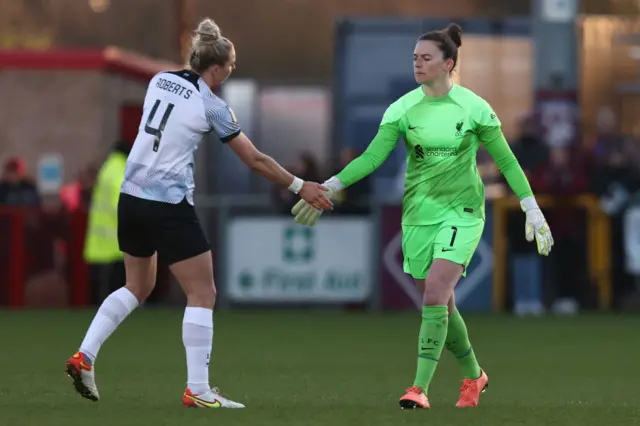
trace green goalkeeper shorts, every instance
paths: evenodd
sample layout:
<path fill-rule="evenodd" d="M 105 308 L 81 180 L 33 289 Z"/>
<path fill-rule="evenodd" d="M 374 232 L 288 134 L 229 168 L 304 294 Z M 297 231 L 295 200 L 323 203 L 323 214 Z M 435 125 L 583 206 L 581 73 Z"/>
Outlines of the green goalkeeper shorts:
<path fill-rule="evenodd" d="M 404 259 L 403 271 L 416 279 L 425 279 L 429 269 L 434 259 L 445 259 L 464 266 L 463 276 L 466 276 L 466 269 L 475 251 L 483 233 L 484 225 L 484 220 L 465 221 L 457 220 L 448 220 L 439 224 L 414 226 L 415 225 L 402 225 L 402 247 Z"/>

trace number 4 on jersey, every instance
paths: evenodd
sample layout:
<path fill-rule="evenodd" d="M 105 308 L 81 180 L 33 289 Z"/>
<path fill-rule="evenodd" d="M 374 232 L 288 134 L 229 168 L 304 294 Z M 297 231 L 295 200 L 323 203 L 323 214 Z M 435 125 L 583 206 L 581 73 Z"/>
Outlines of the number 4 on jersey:
<path fill-rule="evenodd" d="M 156 137 L 154 139 L 153 151 L 156 152 L 158 151 L 161 137 L 167 122 L 169 118 L 174 107 L 175 104 L 169 103 L 158 128 L 154 128 L 151 124 L 159 107 L 161 102 L 160 100 L 156 100 L 152 109 L 145 124 L 145 132 Z"/>

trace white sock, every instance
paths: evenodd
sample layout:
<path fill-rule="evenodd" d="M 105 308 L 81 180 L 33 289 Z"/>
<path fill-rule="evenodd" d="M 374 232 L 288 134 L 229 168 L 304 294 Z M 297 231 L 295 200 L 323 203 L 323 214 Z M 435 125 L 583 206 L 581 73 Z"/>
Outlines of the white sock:
<path fill-rule="evenodd" d="M 137 307 L 139 303 L 135 295 L 126 288 L 122 287 L 112 293 L 105 299 L 95 316 L 90 326 L 80 347 L 80 351 L 89 357 L 92 362 L 94 362 L 102 345 L 124 319 Z"/>
<path fill-rule="evenodd" d="M 187 385 L 193 394 L 198 395 L 208 392 L 210 390 L 209 379 L 209 363 L 212 346 L 213 334 L 213 310 L 199 307 L 186 307 L 183 321 L 183 343 L 185 348 L 186 354 L 188 378 Z"/>

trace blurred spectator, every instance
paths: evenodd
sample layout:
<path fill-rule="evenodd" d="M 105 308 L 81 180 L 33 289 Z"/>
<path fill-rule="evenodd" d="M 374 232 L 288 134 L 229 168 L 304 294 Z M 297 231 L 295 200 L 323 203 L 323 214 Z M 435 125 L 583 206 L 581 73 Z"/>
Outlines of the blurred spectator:
<path fill-rule="evenodd" d="M 610 216 L 612 237 L 611 246 L 612 274 L 616 306 L 633 288 L 633 277 L 626 272 L 624 259 L 624 246 L 625 234 L 623 230 L 623 220 L 625 211 L 632 197 L 640 188 L 638 165 L 635 161 L 636 157 L 632 153 L 634 141 L 626 138 L 615 129 L 615 117 L 603 112 L 598 121 L 598 136 L 594 149 L 596 157 L 595 167 L 591 176 L 591 189 L 599 198 L 602 209 Z"/>
<path fill-rule="evenodd" d="M 83 223 L 85 225 L 82 230 L 84 236 L 86 234 L 86 222 L 82 220 L 78 222 L 78 213 L 83 219 L 87 219 L 85 214 L 89 211 L 91 200 L 92 190 L 96 180 L 98 169 L 97 164 L 90 164 L 79 172 L 76 180 L 65 185 L 61 189 L 59 195 L 64 214 L 69 218 L 70 223 Z M 64 259 L 69 259 L 69 241 L 63 240 L 59 242 L 59 251 Z M 72 273 L 71 264 L 67 263 L 67 273 L 70 277 Z"/>
<path fill-rule="evenodd" d="M 519 315 L 529 314 L 538 315 L 544 312 L 542 284 L 542 262 L 538 255 L 536 245 L 528 242 L 523 238 L 524 218 L 518 208 L 510 212 L 508 219 L 509 250 L 511 257 L 511 265 L 513 288 L 514 312 Z M 547 145 L 543 141 L 542 130 L 532 114 L 528 114 L 520 120 L 520 135 L 512 145 L 512 149 L 524 172 L 531 182 L 535 171 L 544 166 L 549 154 Z"/>
<path fill-rule="evenodd" d="M 539 167 L 533 172 L 532 185 L 534 192 L 554 197 L 554 206 L 545 213 L 552 229 L 555 242 L 553 253 L 553 275 L 556 280 L 556 298 L 554 304 L 554 310 L 558 313 L 575 313 L 578 307 L 578 302 L 582 297 L 587 279 L 584 264 L 586 253 L 577 247 L 586 248 L 585 234 L 586 224 L 582 210 L 574 204 L 575 197 L 585 193 L 588 187 L 587 174 L 584 158 L 579 154 L 579 147 L 553 147 L 550 151 L 549 163 Z"/>
<path fill-rule="evenodd" d="M 304 151 L 299 157 L 296 164 L 289 169 L 293 174 L 306 181 L 317 182 L 322 182 L 323 180 L 318 163 L 313 154 Z M 288 214 L 295 203 L 298 201 L 299 197 L 288 190 L 278 187 L 274 187 L 273 192 L 277 208 L 279 213 Z"/>
<path fill-rule="evenodd" d="M 91 269 L 92 303 L 100 304 L 108 294 L 125 285 L 126 281 L 123 256 L 119 248 L 117 233 L 117 209 L 121 186 L 124 178 L 126 161 L 132 145 L 125 141 L 119 141 L 114 147 L 99 171 L 92 195 L 88 221 L 84 256 Z"/>
<path fill-rule="evenodd" d="M 581 154 L 578 148 L 573 149 L 565 147 L 553 147 L 549 152 L 549 162 L 545 164 L 540 164 L 537 168 L 533 170 L 532 179 L 532 184 L 535 189 L 547 195 L 560 196 L 565 197 L 579 195 L 587 190 L 587 178 L 584 158 Z"/>
<path fill-rule="evenodd" d="M 533 115 L 526 115 L 520 122 L 521 129 L 519 138 L 512 144 L 512 149 L 521 166 L 528 178 L 531 178 L 533 171 L 537 169 L 542 165 L 548 161 L 549 155 L 549 149 L 542 137 L 542 130 Z"/>
<path fill-rule="evenodd" d="M 62 187 L 60 191 L 60 198 L 67 212 L 74 212 L 78 210 L 84 211 L 88 211 L 90 205 L 92 190 L 96 180 L 98 172 L 98 167 L 94 164 L 90 164 L 90 165 L 81 170 L 76 180 Z"/>
<path fill-rule="evenodd" d="M 39 206 L 41 200 L 38 192 L 36 186 L 31 179 L 27 178 L 24 160 L 17 157 L 12 157 L 7 160 L 4 165 L 2 175 L 0 178 L 0 205 L 25 206 Z"/>
<path fill-rule="evenodd" d="M 334 211 L 341 214 L 347 214 L 364 215 L 370 213 L 369 198 L 371 193 L 370 178 L 367 177 L 339 192 Z M 339 162 L 339 167 L 334 171 L 333 176 L 339 172 L 358 156 L 358 152 L 354 149 L 349 147 L 345 147 L 340 152 Z"/>

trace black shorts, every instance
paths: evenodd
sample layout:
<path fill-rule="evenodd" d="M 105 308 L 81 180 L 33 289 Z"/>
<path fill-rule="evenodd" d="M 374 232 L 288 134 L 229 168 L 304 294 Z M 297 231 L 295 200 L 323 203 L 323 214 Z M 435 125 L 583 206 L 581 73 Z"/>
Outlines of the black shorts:
<path fill-rule="evenodd" d="M 121 251 L 135 257 L 149 257 L 158 252 L 159 259 L 162 263 L 171 264 L 194 257 L 210 250 L 210 245 L 203 231 L 193 206 L 184 199 L 178 204 L 173 204 L 147 200 L 121 193 L 118 205 L 118 234 L 119 246 Z"/>

